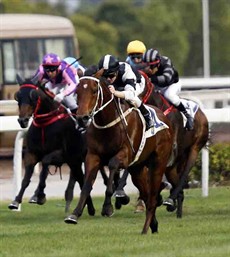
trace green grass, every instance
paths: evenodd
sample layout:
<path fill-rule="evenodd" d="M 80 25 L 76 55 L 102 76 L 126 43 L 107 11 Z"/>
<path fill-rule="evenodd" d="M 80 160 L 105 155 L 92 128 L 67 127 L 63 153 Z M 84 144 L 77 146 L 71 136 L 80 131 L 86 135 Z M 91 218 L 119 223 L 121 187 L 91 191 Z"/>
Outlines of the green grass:
<path fill-rule="evenodd" d="M 195 189 L 186 190 L 185 194 L 184 215 L 182 219 L 177 219 L 174 213 L 168 213 L 163 206 L 157 209 L 157 216 L 159 224 L 159 233 L 155 234 L 151 234 L 150 229 L 147 235 L 140 235 L 143 226 L 145 214 L 133 214 L 136 196 L 131 196 L 131 203 L 120 210 L 115 212 L 114 216 L 110 218 L 104 218 L 100 214 L 103 198 L 94 197 L 94 201 L 97 213 L 94 217 L 90 217 L 85 210 L 77 225 L 68 225 L 64 223 L 64 199 L 48 199 L 47 203 L 43 206 L 31 205 L 24 201 L 21 212 L 13 212 L 7 209 L 8 202 L 1 202 L 0 211 L 0 257 L 156 257 L 225 257 L 230 256 L 230 187 L 223 187 L 221 188 L 210 188 L 209 197 L 205 198 L 201 197 L 201 189 Z M 168 192 L 164 192 L 164 196 L 168 195 Z"/>

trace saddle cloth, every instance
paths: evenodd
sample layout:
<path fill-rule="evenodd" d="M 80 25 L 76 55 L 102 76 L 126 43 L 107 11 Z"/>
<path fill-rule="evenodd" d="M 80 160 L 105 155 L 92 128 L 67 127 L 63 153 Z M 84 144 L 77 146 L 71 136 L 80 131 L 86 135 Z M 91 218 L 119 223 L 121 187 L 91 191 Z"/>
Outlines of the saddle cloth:
<path fill-rule="evenodd" d="M 145 106 L 149 111 L 153 120 L 154 120 L 154 127 L 151 128 L 146 131 L 145 132 L 146 126 L 146 124 L 144 118 L 140 112 L 139 110 L 139 114 L 140 118 L 142 121 L 143 125 L 143 129 L 142 138 L 140 143 L 139 148 L 134 159 L 129 165 L 130 166 L 138 160 L 143 150 L 145 145 L 146 139 L 155 135 L 160 131 L 168 128 L 168 125 L 166 124 L 157 117 L 156 111 L 152 108 L 148 106 L 145 105 Z"/>
<path fill-rule="evenodd" d="M 197 111 L 199 107 L 198 103 L 195 102 L 191 100 L 185 99 L 181 99 L 181 101 L 187 111 L 188 115 L 189 113 L 191 117 L 194 118 Z M 187 119 L 183 113 L 181 113 L 183 117 L 184 124 L 184 128 L 186 125 Z"/>

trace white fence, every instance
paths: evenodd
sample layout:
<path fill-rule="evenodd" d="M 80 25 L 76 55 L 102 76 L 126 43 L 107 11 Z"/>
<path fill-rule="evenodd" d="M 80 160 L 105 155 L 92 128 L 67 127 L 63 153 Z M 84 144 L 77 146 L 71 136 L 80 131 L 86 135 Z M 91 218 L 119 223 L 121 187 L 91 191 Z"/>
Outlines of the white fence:
<path fill-rule="evenodd" d="M 0 132 L 18 131 L 15 141 L 14 156 L 13 160 L 14 188 L 15 195 L 17 195 L 19 191 L 21 186 L 22 174 L 22 152 L 23 140 L 26 133 L 27 129 L 22 129 L 19 125 L 17 121 L 18 116 L 0 116 Z M 230 108 L 225 108 L 221 109 L 202 109 L 207 116 L 209 123 L 230 122 Z M 202 196 L 208 196 L 208 189 L 209 167 L 209 154 L 208 149 L 204 148 L 202 151 Z M 0 108 L 1 106 L 1 101 L 0 102 Z M 5 102 L 7 101 L 2 101 Z"/>

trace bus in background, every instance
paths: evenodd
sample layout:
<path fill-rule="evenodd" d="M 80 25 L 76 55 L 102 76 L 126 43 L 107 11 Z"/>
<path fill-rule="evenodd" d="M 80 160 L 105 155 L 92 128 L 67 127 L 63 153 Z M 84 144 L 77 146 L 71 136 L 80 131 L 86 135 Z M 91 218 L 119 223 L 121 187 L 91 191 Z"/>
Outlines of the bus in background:
<path fill-rule="evenodd" d="M 47 53 L 52 52 L 57 54 L 62 58 L 69 56 L 78 57 L 78 42 L 76 36 L 74 27 L 70 20 L 66 18 L 58 16 L 34 14 L 0 14 L 0 100 L 6 100 L 4 101 L 0 101 L 0 115 L 18 115 L 17 103 L 13 101 L 6 101 L 14 99 L 14 93 L 18 90 L 19 86 L 16 81 L 16 75 L 17 73 L 24 78 L 28 78 L 34 75 L 40 64 L 43 56 Z M 0 156 L 2 149 L 9 150 L 13 148 L 16 132 L 5 132 L 0 134 Z"/>
<path fill-rule="evenodd" d="M 26 78 L 34 75 L 45 54 L 51 52 L 58 54 L 62 58 L 69 56 L 78 57 L 78 44 L 73 25 L 69 19 L 59 16 L 32 14 L 0 14 L 0 75 L 0 100 L 13 99 L 14 95 L 18 88 L 16 81 L 16 74 L 19 73 L 22 77 Z"/>

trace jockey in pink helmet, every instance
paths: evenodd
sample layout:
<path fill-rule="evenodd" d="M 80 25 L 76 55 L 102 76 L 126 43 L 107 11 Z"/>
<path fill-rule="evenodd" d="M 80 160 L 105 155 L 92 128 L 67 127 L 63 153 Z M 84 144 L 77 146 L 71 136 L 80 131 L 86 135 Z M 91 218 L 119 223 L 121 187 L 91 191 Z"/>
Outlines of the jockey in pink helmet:
<path fill-rule="evenodd" d="M 44 56 L 43 60 L 38 69 L 35 75 L 39 81 L 45 83 L 45 87 L 56 95 L 54 100 L 58 102 L 63 102 L 74 114 L 77 108 L 77 104 L 74 95 L 75 90 L 79 82 L 79 78 L 77 74 L 77 70 L 74 67 L 63 60 L 61 60 L 59 56 L 53 53 L 49 53 Z"/>

